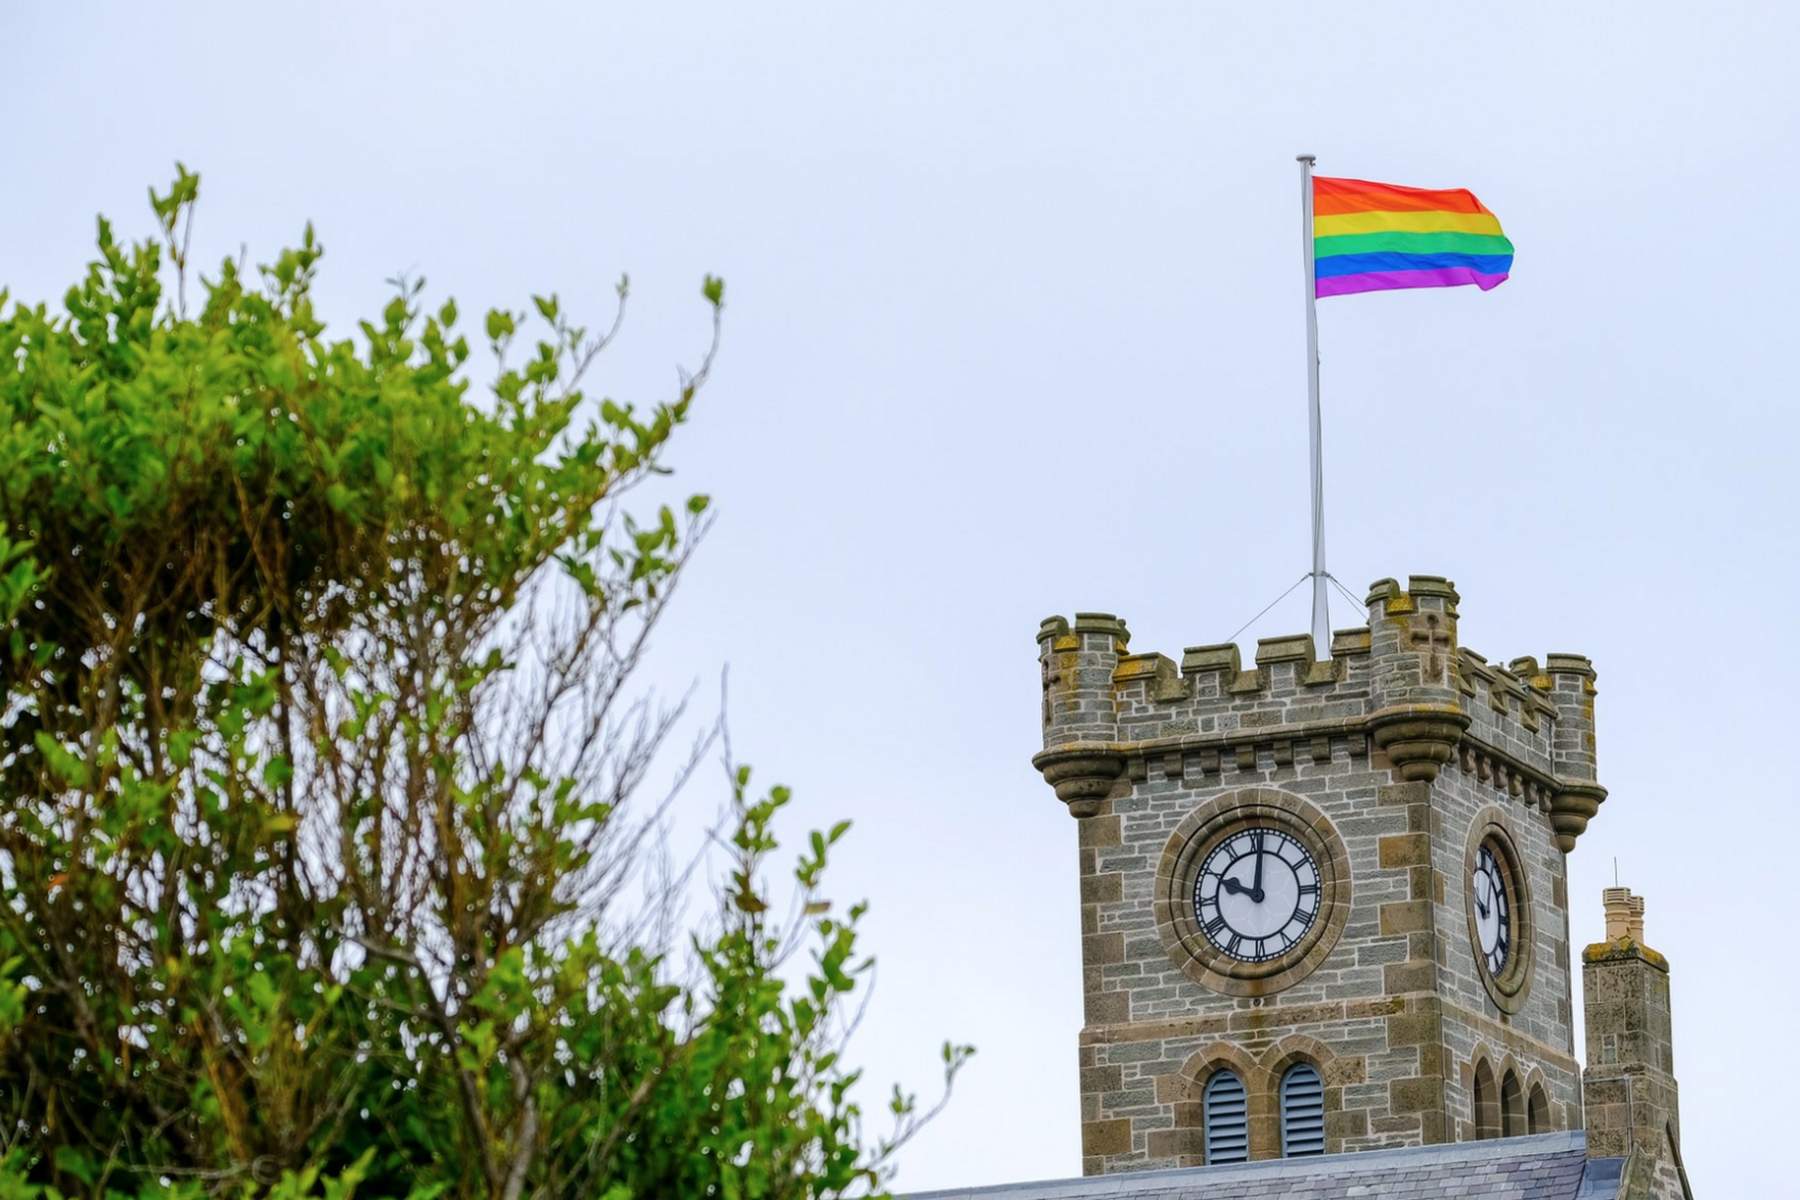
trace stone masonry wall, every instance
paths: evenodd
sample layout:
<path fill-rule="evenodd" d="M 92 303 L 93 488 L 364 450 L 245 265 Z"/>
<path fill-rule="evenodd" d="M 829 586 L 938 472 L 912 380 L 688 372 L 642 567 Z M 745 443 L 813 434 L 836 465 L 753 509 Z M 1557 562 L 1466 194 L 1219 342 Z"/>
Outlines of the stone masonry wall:
<path fill-rule="evenodd" d="M 1456 1124 L 1451 1139 L 1471 1140 L 1475 1135 L 1471 1086 L 1475 1061 L 1486 1058 L 1497 1081 L 1512 1069 L 1528 1095 L 1533 1084 L 1542 1084 L 1551 1106 L 1551 1129 L 1582 1128 L 1579 1065 L 1574 1057 L 1571 959 L 1569 950 L 1566 863 L 1545 815 L 1509 795 L 1492 774 L 1482 780 L 1478 769 L 1458 768 L 1444 771 L 1432 786 L 1433 868 L 1446 897 L 1435 909 L 1438 994 L 1443 1001 L 1445 1045 L 1454 1068 L 1446 1077 L 1446 1107 Z M 1498 1010 L 1484 981 L 1468 929 L 1466 849 L 1476 825 L 1502 821 L 1522 859 L 1529 909 L 1522 926 L 1529 939 L 1531 979 L 1516 1013 Z"/>

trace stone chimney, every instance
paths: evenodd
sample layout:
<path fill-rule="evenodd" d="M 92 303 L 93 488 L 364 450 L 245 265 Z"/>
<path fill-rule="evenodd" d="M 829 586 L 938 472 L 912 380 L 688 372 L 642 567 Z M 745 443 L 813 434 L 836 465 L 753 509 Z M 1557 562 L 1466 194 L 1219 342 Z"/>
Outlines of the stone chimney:
<path fill-rule="evenodd" d="M 1673 1070 L 1668 960 L 1644 944 L 1644 900 L 1622 887 L 1604 888 L 1606 940 L 1587 947 L 1583 953 L 1586 1060 L 1583 1087 L 1589 1157 L 1624 1157 L 1635 1147 L 1652 1156 L 1660 1155 L 1665 1135 L 1679 1159 L 1678 1089 Z"/>

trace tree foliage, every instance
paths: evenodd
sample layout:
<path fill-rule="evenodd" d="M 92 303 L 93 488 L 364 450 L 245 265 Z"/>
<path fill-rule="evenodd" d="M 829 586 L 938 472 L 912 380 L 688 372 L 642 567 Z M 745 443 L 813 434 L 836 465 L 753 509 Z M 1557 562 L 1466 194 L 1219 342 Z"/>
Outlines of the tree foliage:
<path fill-rule="evenodd" d="M 630 679 L 708 514 L 704 495 L 635 520 L 621 499 L 662 464 L 713 357 L 667 402 L 643 408 L 588 398 L 582 379 L 620 326 L 592 335 L 545 296 L 526 314 L 488 312 L 480 335 L 496 367 L 480 389 L 454 302 L 429 311 L 410 282 L 355 339 L 329 339 L 310 298 L 322 250 L 311 234 L 256 273 L 225 260 L 189 309 L 188 235 L 199 180 L 185 171 L 153 203 L 161 235 L 124 244 L 100 221 L 97 258 L 57 312 L 19 305 L 0 319 L 0 773 L 0 1195 L 23 1196 L 201 1195 L 482 1197 L 821 1196 L 879 1189 L 892 1149 L 922 1118 L 896 1091 L 892 1133 L 868 1145 L 840 1047 L 863 964 L 855 945 L 860 906 L 835 915 L 820 892 L 827 855 L 845 827 L 811 836 L 782 898 L 770 882 L 783 789 L 757 796 L 736 768 L 718 913 L 683 948 L 666 934 L 671 894 L 643 886 L 653 824 L 631 806 L 676 716 L 631 694 Z M 717 338 L 722 284 L 704 286 Z M 945 1046 L 947 1079 L 967 1051 Z"/>

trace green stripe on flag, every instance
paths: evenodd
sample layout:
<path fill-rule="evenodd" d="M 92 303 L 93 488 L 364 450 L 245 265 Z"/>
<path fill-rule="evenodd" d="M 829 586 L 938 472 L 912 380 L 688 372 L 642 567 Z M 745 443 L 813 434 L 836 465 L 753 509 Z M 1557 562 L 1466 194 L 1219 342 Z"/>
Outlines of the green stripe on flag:
<path fill-rule="evenodd" d="M 1511 255 L 1514 251 L 1512 243 L 1504 236 L 1449 232 L 1376 232 L 1372 233 L 1319 237 L 1315 239 L 1315 258 L 1321 259 L 1336 255 L 1390 252 L 1413 254 L 1460 253 L 1479 255 Z"/>

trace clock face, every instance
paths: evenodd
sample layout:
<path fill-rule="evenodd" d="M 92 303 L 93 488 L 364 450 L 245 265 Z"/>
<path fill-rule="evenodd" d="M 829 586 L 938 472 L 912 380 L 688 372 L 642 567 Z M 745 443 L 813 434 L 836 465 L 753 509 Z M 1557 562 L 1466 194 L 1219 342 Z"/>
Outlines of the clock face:
<path fill-rule="evenodd" d="M 1474 907 L 1477 946 L 1489 973 L 1497 979 L 1504 974 L 1512 953 L 1512 903 L 1507 881 L 1491 843 L 1484 843 L 1479 850 L 1471 880 L 1471 901 Z"/>
<path fill-rule="evenodd" d="M 1225 955 L 1243 962 L 1264 962 L 1286 953 L 1302 939 L 1318 915 L 1321 901 L 1321 876 L 1316 862 L 1298 840 L 1278 829 L 1253 827 L 1231 834 L 1211 850 L 1203 861 L 1194 889 L 1195 914 L 1206 938 Z"/>

